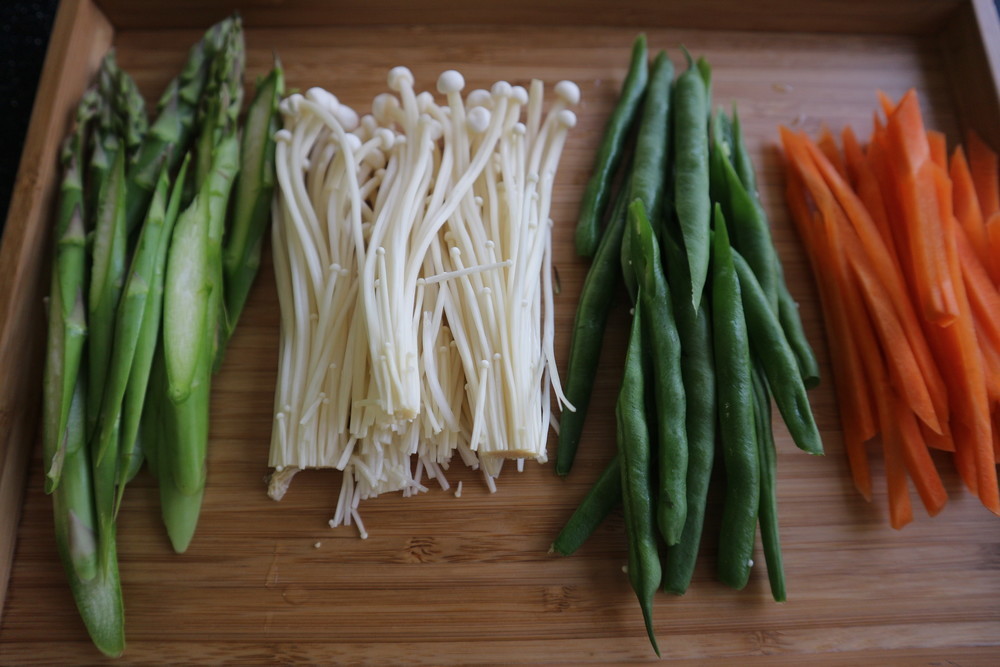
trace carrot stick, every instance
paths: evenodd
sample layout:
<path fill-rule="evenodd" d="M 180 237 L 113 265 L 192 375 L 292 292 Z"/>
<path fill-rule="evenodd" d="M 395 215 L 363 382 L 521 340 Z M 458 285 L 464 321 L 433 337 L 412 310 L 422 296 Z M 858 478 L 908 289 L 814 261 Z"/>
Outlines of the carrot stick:
<path fill-rule="evenodd" d="M 965 288 L 972 311 L 979 325 L 977 328 L 996 349 L 1000 351 L 1000 293 L 976 255 L 970 238 L 962 226 L 955 226 L 956 252 Z"/>
<path fill-rule="evenodd" d="M 954 213 L 980 261 L 994 281 L 997 282 L 997 264 L 990 254 L 984 217 L 979 203 L 971 173 L 963 150 L 960 145 L 954 151 L 950 165 L 949 174 L 953 187 L 953 195 Z"/>
<path fill-rule="evenodd" d="M 991 276 L 996 284 L 1000 286 L 1000 213 L 995 213 L 986 220 L 985 224 L 989 255 L 993 260 L 992 265 L 998 267 Z"/>
<path fill-rule="evenodd" d="M 887 481 L 890 521 L 892 528 L 899 530 L 913 520 L 912 507 L 907 485 L 905 462 L 902 451 L 902 437 L 897 422 L 892 418 L 891 410 L 888 406 L 879 410 L 880 416 L 885 415 L 881 422 L 883 451 Z M 877 390 L 877 400 L 884 404 L 890 401 L 889 394 L 890 390 L 886 384 Z"/>
<path fill-rule="evenodd" d="M 989 147 L 975 131 L 970 130 L 967 134 L 968 159 L 971 173 L 982 212 L 984 217 L 988 218 L 994 214 L 1000 212 L 1000 167 L 997 154 Z"/>
<path fill-rule="evenodd" d="M 933 130 L 927 130 L 927 140 L 930 153 L 930 157 L 933 163 L 946 170 L 948 169 L 947 148 L 947 142 L 945 134 L 939 131 Z"/>
<path fill-rule="evenodd" d="M 839 147 L 837 146 L 836 141 L 828 128 L 824 126 L 817 143 L 819 149 L 842 178 L 847 179 L 847 168 Z"/>
<path fill-rule="evenodd" d="M 890 228 L 886 210 L 886 205 L 875 174 L 871 165 L 866 158 L 850 126 L 845 126 L 841 136 L 849 175 L 855 190 L 869 213 L 883 240 L 893 257 L 899 257 Z"/>
<path fill-rule="evenodd" d="M 903 457 L 908 472 L 928 514 L 934 516 L 939 513 L 947 501 L 947 494 L 933 460 L 923 439 L 917 420 L 903 398 L 894 393 L 892 404 L 893 418 L 898 426 Z"/>
<path fill-rule="evenodd" d="M 922 438 L 928 447 L 942 451 L 955 452 L 955 447 L 950 428 L 945 428 L 945 433 L 941 434 L 935 432 L 928 427 L 922 422 L 918 420 L 918 424 Z"/>
<path fill-rule="evenodd" d="M 955 399 L 955 430 L 956 458 L 968 452 L 974 463 L 978 495 L 983 505 L 995 514 L 1000 515 L 1000 498 L 993 446 L 992 421 L 990 412 L 987 386 L 982 364 L 982 353 L 975 334 L 971 308 L 964 285 L 959 263 L 957 246 L 958 226 L 953 217 L 946 213 L 941 216 L 947 245 L 946 253 L 959 308 L 959 314 L 952 326 L 941 328 L 941 334 L 944 344 L 941 349 L 949 357 L 942 362 L 947 372 L 952 374 L 952 395 Z M 944 211 L 951 211 L 950 182 L 943 170 L 937 168 L 934 172 L 935 186 Z"/>
<path fill-rule="evenodd" d="M 948 405 L 947 390 L 920 325 L 915 311 L 907 293 L 907 289 L 896 258 L 885 244 L 866 208 L 849 186 L 833 169 L 816 147 L 804 137 L 801 143 L 809 153 L 814 164 L 849 220 L 856 235 L 845 234 L 847 257 L 859 269 L 878 280 L 871 289 L 877 293 L 884 289 L 900 321 L 903 333 L 910 347 L 933 406 L 936 419 L 927 422 L 936 430 L 940 431 L 940 424 L 948 420 Z M 905 394 L 918 389 L 908 387 L 901 389 Z M 860 244 L 860 249 L 855 245 L 855 237 Z"/>
<path fill-rule="evenodd" d="M 896 104 L 891 99 L 884 91 L 878 90 L 877 92 L 878 102 L 883 113 L 887 118 L 893 114 L 896 108 Z"/>
<path fill-rule="evenodd" d="M 809 153 L 809 141 L 801 135 L 789 135 L 786 148 L 807 189 L 819 208 L 826 232 L 831 254 L 838 265 L 834 275 L 839 276 L 842 285 L 848 281 L 846 266 L 850 266 L 857 278 L 860 291 L 868 308 L 886 356 L 894 386 L 907 397 L 914 411 L 937 432 L 942 428 L 923 374 L 892 299 L 870 265 L 870 260 L 860 243 L 844 212 L 825 183 Z"/>
<path fill-rule="evenodd" d="M 958 307 L 945 253 L 942 225 L 928 143 L 915 91 L 910 90 L 904 96 L 889 119 L 886 127 L 887 143 L 892 156 L 907 242 L 906 249 L 912 258 L 916 291 L 925 317 L 932 322 L 946 326 L 958 316 Z"/>
<path fill-rule="evenodd" d="M 817 283 L 824 320 L 831 331 L 828 341 L 841 420 L 846 433 L 849 425 L 856 437 L 852 439 L 862 443 L 874 437 L 877 431 L 873 407 L 874 403 L 871 386 L 866 380 L 859 353 L 846 318 L 842 302 L 834 288 L 834 281 L 823 279 L 828 273 L 823 251 L 825 243 L 818 238 L 819 223 L 814 220 L 800 177 L 787 160 L 786 179 L 786 198 L 794 223 L 806 249 Z M 783 139 L 792 134 L 783 126 L 780 130 Z M 852 473 L 859 474 L 858 469 L 852 467 Z"/>
<path fill-rule="evenodd" d="M 993 414 L 993 436 L 994 458 L 996 463 L 1000 464 L 1000 411 L 995 408 Z"/>

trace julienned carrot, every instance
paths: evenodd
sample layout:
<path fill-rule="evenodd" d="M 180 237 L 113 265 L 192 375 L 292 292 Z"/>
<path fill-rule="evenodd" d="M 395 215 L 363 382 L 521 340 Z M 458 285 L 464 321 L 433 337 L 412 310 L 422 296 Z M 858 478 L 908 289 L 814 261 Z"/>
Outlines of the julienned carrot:
<path fill-rule="evenodd" d="M 1000 410 L 995 410 L 993 414 L 993 440 L 994 456 L 996 463 L 1000 464 Z"/>
<path fill-rule="evenodd" d="M 908 490 L 902 440 L 898 423 L 891 416 L 891 390 L 886 384 L 877 389 L 877 401 L 887 405 L 878 412 L 884 417 L 881 422 L 883 447 L 889 505 L 890 523 L 893 528 L 899 530 L 912 521 L 913 517 L 912 506 Z"/>
<path fill-rule="evenodd" d="M 833 136 L 828 128 L 824 127 L 817 142 L 817 146 L 832 166 L 842 178 L 847 179 L 847 169 L 844 157 L 841 152 Z"/>
<path fill-rule="evenodd" d="M 971 245 L 980 261 L 995 282 L 997 277 L 996 273 L 995 262 L 990 254 L 985 222 L 976 192 L 970 169 L 963 149 L 960 145 L 953 153 L 949 167 L 949 174 L 953 187 L 953 204 L 955 216 L 966 234 Z"/>
<path fill-rule="evenodd" d="M 940 431 L 940 425 L 948 420 L 947 390 L 918 321 L 917 315 L 907 294 L 907 290 L 897 258 L 889 247 L 885 244 L 864 204 L 806 137 L 802 143 L 849 221 L 856 235 L 846 234 L 848 260 L 858 265 L 858 270 L 867 271 L 869 267 L 879 282 L 872 289 L 877 292 L 884 288 L 887 293 L 889 302 L 895 309 L 905 336 L 914 356 L 932 403 L 936 419 L 926 420 L 935 430 Z M 862 248 L 855 248 L 855 239 L 859 242 Z"/>
<path fill-rule="evenodd" d="M 980 325 L 977 329 L 996 349 L 1000 351 L 1000 292 L 991 280 L 973 248 L 972 241 L 961 226 L 956 226 L 955 233 L 956 247 L 959 265 L 961 269 L 963 280 L 972 311 Z"/>
<path fill-rule="evenodd" d="M 990 274 L 996 284 L 1000 285 L 1000 213 L 995 213 L 986 220 L 985 224 L 989 253 L 994 260 L 992 266 L 999 267 Z"/>
<path fill-rule="evenodd" d="M 903 219 L 901 224 L 907 241 L 906 248 L 912 259 L 914 284 L 925 318 L 944 327 L 958 317 L 958 307 L 945 253 L 942 223 L 937 199 L 930 151 L 915 91 L 910 90 L 904 96 L 886 123 L 886 139 L 897 178 L 896 182 Z"/>
<path fill-rule="evenodd" d="M 884 243 L 894 257 L 899 258 L 888 220 L 885 202 L 872 166 L 866 158 L 856 137 L 850 126 L 845 126 L 841 136 L 850 179 L 857 193 L 871 217 Z"/>
<path fill-rule="evenodd" d="M 856 341 L 852 336 L 844 302 L 836 280 L 821 280 L 817 282 L 824 319 L 831 330 L 828 342 L 833 363 L 834 384 L 841 416 L 844 444 L 855 486 L 864 498 L 870 501 L 872 496 L 872 483 L 865 442 L 877 434 L 873 407 L 874 401 L 870 384 L 867 380 Z M 801 178 L 794 170 L 789 169 L 787 176 L 786 196 L 792 216 L 802 238 L 815 275 L 827 275 L 835 271 L 824 243 L 818 240 L 821 225 L 810 210 Z M 786 130 L 782 128 L 783 137 Z"/>
<path fill-rule="evenodd" d="M 1000 212 L 1000 166 L 997 155 L 982 139 L 976 132 L 970 130 L 967 135 L 968 160 L 978 199 L 984 218 L 989 218 L 993 215 Z"/>
<path fill-rule="evenodd" d="M 896 108 L 896 104 L 892 100 L 884 91 L 878 90 L 876 93 L 881 111 L 887 118 L 892 115 Z"/>
<path fill-rule="evenodd" d="M 903 457 L 910 476 L 928 514 L 934 516 L 939 513 L 947 501 L 947 494 L 921 432 L 918 421 L 903 399 L 894 393 L 893 416 L 898 426 Z"/>
<path fill-rule="evenodd" d="M 927 130 L 927 140 L 930 153 L 930 157 L 933 163 L 946 170 L 948 169 L 947 146 L 946 135 L 940 131 L 932 130 Z"/>
<path fill-rule="evenodd" d="M 955 289 L 959 314 L 951 326 L 941 328 L 939 332 L 943 343 L 940 349 L 947 357 L 943 362 L 947 375 L 951 375 L 950 395 L 954 398 L 955 426 L 953 432 L 957 454 L 969 452 L 974 463 L 978 495 L 982 504 L 995 514 L 1000 514 L 1000 494 L 993 450 L 992 420 L 990 412 L 986 380 L 982 364 L 982 355 L 973 326 L 973 318 L 960 267 L 956 240 L 958 226 L 951 215 L 943 214 L 941 218 L 946 244 L 947 261 Z M 937 196 L 945 211 L 951 212 L 951 185 L 944 170 L 938 169 L 934 171 L 934 183 Z"/>
<path fill-rule="evenodd" d="M 954 441 L 951 434 L 950 428 L 945 428 L 945 433 L 941 434 L 935 432 L 918 420 L 918 424 L 923 440 L 927 447 L 941 451 L 951 452 L 955 451 Z"/>
<path fill-rule="evenodd" d="M 842 276 L 841 284 L 846 280 L 846 267 L 850 266 L 857 278 L 859 287 L 880 338 L 888 363 L 893 385 L 906 396 L 914 410 L 930 427 L 939 432 L 944 415 L 940 419 L 923 373 L 893 299 L 872 268 L 872 263 L 841 207 L 824 181 L 813 159 L 820 154 L 810 155 L 808 139 L 800 135 L 788 134 L 786 141 L 786 150 L 818 208 L 823 220 L 831 255 L 838 264 L 836 275 Z"/>

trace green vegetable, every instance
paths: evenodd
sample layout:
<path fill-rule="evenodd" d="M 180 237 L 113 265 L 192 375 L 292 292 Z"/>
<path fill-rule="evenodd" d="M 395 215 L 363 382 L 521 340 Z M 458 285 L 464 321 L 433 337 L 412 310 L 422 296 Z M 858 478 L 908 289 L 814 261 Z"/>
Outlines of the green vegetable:
<path fill-rule="evenodd" d="M 716 204 L 713 252 L 713 270 L 712 293 L 714 350 L 716 366 L 720 432 L 726 475 L 726 487 L 718 554 L 718 577 L 724 584 L 741 590 L 748 581 L 752 561 L 760 496 L 760 473 L 755 429 L 750 350 L 739 281 L 735 269 L 725 220 L 720 207 Z"/>
<path fill-rule="evenodd" d="M 709 189 L 709 168 L 707 110 L 708 91 L 701 71 L 688 54 L 688 69 L 677 78 L 674 95 L 674 139 L 675 153 L 674 186 L 675 210 L 681 231 L 691 278 L 691 303 L 696 311 L 699 305 L 707 278 L 710 252 L 709 247 L 711 208 Z"/>
<path fill-rule="evenodd" d="M 284 78 L 281 64 L 276 60 L 274 69 L 257 85 L 257 90 L 248 110 L 242 136 L 240 173 L 235 187 L 232 221 L 225 244 L 223 259 L 225 278 L 225 341 L 232 336 L 259 267 L 265 231 L 271 215 L 271 203 L 275 180 L 274 168 L 275 148 L 274 135 L 280 128 L 278 105 L 284 93 Z"/>
<path fill-rule="evenodd" d="M 660 584 L 662 572 L 658 552 L 654 515 L 653 491 L 651 478 L 652 452 L 645 405 L 646 397 L 646 380 L 644 376 L 644 349 L 642 318 L 642 298 L 636 303 L 626 357 L 624 375 L 616 405 L 616 434 L 621 467 L 622 493 L 628 551 L 628 577 L 641 607 L 648 636 L 656 654 L 660 654 L 652 622 L 653 598 Z"/>
<path fill-rule="evenodd" d="M 690 280 L 684 253 L 668 234 L 663 247 L 669 283 L 673 286 L 672 294 L 678 333 L 681 340 L 681 369 L 686 395 L 686 431 L 688 447 L 688 461 L 686 481 L 687 511 L 683 532 L 677 545 L 668 547 L 666 562 L 663 573 L 663 590 L 678 595 L 685 593 L 690 583 L 695 566 L 703 529 L 707 497 L 715 455 L 716 425 L 716 383 L 710 303 L 711 299 L 702 299 L 697 312 L 691 309 L 686 295 L 690 293 Z"/>
<path fill-rule="evenodd" d="M 772 393 L 791 436 L 799 448 L 809 453 L 819 455 L 824 454 L 821 438 L 815 422 L 794 354 L 785 337 L 784 332 L 748 262 L 737 253 L 733 253 L 733 262 L 738 277 L 746 322 L 750 335 L 750 345 L 765 374 Z"/>
<path fill-rule="evenodd" d="M 620 456 L 616 454 L 562 529 L 552 545 L 551 551 L 567 556 L 577 551 L 610 513 L 622 502 L 622 481 Z"/>
<path fill-rule="evenodd" d="M 85 382 L 82 375 L 74 393 L 65 433 L 66 449 L 61 483 L 52 491 L 54 525 L 57 549 L 67 575 L 73 596 L 82 619 L 95 646 L 106 655 L 117 658 L 125 649 L 123 602 L 117 565 L 114 522 L 99 521 L 94 503 L 94 471 L 91 467 L 91 455 L 86 445 Z"/>
<path fill-rule="evenodd" d="M 629 71 L 623 84 L 618 102 L 608 122 L 582 202 L 576 230 L 576 249 L 578 254 L 585 257 L 593 257 L 601 238 L 599 223 L 607 206 L 614 176 L 622 159 L 628 132 L 636 117 L 646 85 L 648 70 L 645 35 L 640 34 L 634 41 Z"/>
<path fill-rule="evenodd" d="M 631 236 L 634 254 L 633 266 L 641 308 L 644 341 L 652 361 L 652 382 L 654 397 L 658 460 L 657 521 L 660 533 L 668 545 L 678 544 L 687 514 L 686 480 L 688 459 L 686 424 L 685 390 L 681 369 L 681 346 L 671 303 L 671 293 L 664 275 L 657 241 L 641 200 L 636 199 L 629 207 L 629 225 L 625 236 Z"/>
<path fill-rule="evenodd" d="M 75 389 L 87 333 L 86 310 L 83 299 L 87 273 L 83 180 L 83 151 L 88 129 L 97 110 L 96 90 L 91 89 L 84 96 L 77 110 L 75 131 L 67 138 L 62 150 L 63 178 L 60 188 L 55 233 L 56 244 L 51 281 L 46 360 L 44 380 L 43 423 L 43 466 L 46 474 L 45 491 L 50 494 L 59 483 L 65 454 L 64 434 Z"/>
<path fill-rule="evenodd" d="M 666 54 L 660 51 L 655 59 L 650 74 L 635 146 L 635 155 L 631 172 L 628 202 L 639 199 L 643 202 L 650 220 L 655 227 L 657 237 L 661 236 L 664 191 L 667 178 L 667 168 L 669 149 L 669 121 L 670 99 L 674 68 Z M 627 268 L 632 259 L 631 235 L 625 234 L 621 253 L 624 279 L 630 295 L 634 301 L 636 291 L 634 273 Z"/>
<path fill-rule="evenodd" d="M 775 601 L 782 602 L 786 600 L 785 581 L 779 535 L 776 483 L 777 473 L 775 448 L 771 423 L 771 410 L 767 387 L 760 368 L 755 366 L 753 373 L 754 411 L 760 467 L 760 492 L 759 523 L 762 543 L 772 595 Z"/>
<path fill-rule="evenodd" d="M 619 258 L 622 239 L 625 228 L 627 188 L 623 188 L 618 195 L 608 224 L 587 274 L 579 298 L 571 338 L 565 390 L 566 396 L 575 409 L 563 413 L 561 417 L 555 467 L 557 474 L 564 476 L 568 474 L 572 466 L 582 433 L 591 397 L 607 321 L 614 299 L 620 269 Z"/>

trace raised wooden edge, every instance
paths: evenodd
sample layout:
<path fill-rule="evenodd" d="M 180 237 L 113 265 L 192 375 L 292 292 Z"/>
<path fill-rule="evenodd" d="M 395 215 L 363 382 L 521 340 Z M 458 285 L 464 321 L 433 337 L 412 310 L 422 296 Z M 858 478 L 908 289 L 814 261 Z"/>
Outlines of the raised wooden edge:
<path fill-rule="evenodd" d="M 975 129 L 994 149 L 1000 150 L 1000 20 L 992 0 L 972 0 L 964 4 L 942 31 L 940 37 L 941 50 L 948 69 L 953 94 L 963 127 Z"/>
<path fill-rule="evenodd" d="M 44 267 L 48 266 L 50 217 L 58 175 L 56 159 L 59 145 L 68 128 L 73 110 L 113 39 L 113 26 L 91 0 L 63 0 L 58 11 L 38 88 L 0 250 L 0 368 L 5 376 L 0 386 L 0 620 L 3 613 L 14 551 L 27 470 L 38 428 L 41 391 L 40 369 L 44 344 L 40 320 L 44 318 L 43 299 L 49 287 Z"/>
<path fill-rule="evenodd" d="M 202 28 L 238 9 L 248 25 L 259 27 L 332 26 L 387 24 L 595 25 L 648 26 L 716 30 L 740 30 L 898 34 L 933 34 L 964 0 L 759 0 L 752 2 L 737 0 L 632 0 L 611 3 L 604 0 L 506 0 L 502 2 L 469 2 L 465 0 L 382 0 L 373 4 L 348 0 L 145 0 L 96 0 L 117 29 Z"/>

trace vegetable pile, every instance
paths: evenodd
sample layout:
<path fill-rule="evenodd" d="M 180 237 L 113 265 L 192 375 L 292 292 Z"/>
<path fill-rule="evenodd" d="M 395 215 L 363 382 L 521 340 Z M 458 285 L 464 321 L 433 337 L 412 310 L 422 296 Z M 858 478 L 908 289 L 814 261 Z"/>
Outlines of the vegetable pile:
<path fill-rule="evenodd" d="M 63 177 L 58 202 L 44 383 L 43 460 L 46 492 L 52 494 L 57 545 L 80 613 L 97 648 L 114 657 L 124 651 L 124 612 L 117 566 L 115 521 L 125 487 L 146 460 L 159 481 L 163 519 L 174 550 L 185 551 L 195 531 L 205 483 L 210 382 L 237 321 L 258 266 L 263 233 L 269 218 L 273 164 L 272 122 L 283 87 L 280 67 L 259 84 L 240 143 L 237 121 L 241 105 L 244 51 L 241 22 L 234 17 L 214 25 L 191 51 L 185 68 L 170 84 L 158 102 L 156 120 L 149 124 L 143 101 L 131 77 L 117 66 L 113 52 L 104 58 L 95 85 L 85 93 L 61 155 Z M 229 197 L 234 187 L 240 199 L 230 208 Z"/>
<path fill-rule="evenodd" d="M 866 442 L 880 434 L 886 474 L 891 525 L 899 530 L 914 518 L 906 478 L 912 481 L 928 514 L 940 513 L 948 497 L 929 449 L 951 452 L 961 480 L 991 512 L 1000 514 L 996 465 L 1000 452 L 1000 270 L 1000 181 L 997 156 L 972 132 L 965 148 L 957 146 L 949 158 L 944 134 L 925 129 L 916 93 L 911 90 L 897 103 L 881 95 L 882 117 L 876 115 L 874 132 L 864 148 L 848 126 L 843 130 L 841 147 L 827 130 L 816 144 L 804 134 L 780 129 L 787 163 L 787 201 L 815 274 L 828 333 L 845 446 L 856 488 L 869 501 L 873 491 Z"/>
<path fill-rule="evenodd" d="M 296 472 L 305 468 L 335 468 L 345 471 L 332 526 L 355 523 L 362 537 L 367 535 L 358 510 L 360 500 L 400 490 L 405 496 L 424 491 L 423 474 L 449 489 L 444 472 L 456 450 L 466 465 L 480 469 L 491 491 L 506 458 L 545 460 L 548 430 L 552 421 L 550 391 L 565 405 L 555 364 L 550 205 L 554 178 L 568 130 L 575 125 L 579 88 L 569 81 L 555 85 L 555 100 L 543 117 L 543 83 L 534 79 L 529 90 L 500 80 L 490 90 L 473 90 L 463 98 L 464 79 L 456 70 L 443 72 L 436 83 L 447 104 L 439 106 L 430 92 L 415 92 L 413 74 L 403 66 L 388 72 L 388 91 L 374 98 L 371 113 L 362 117 L 325 90 L 316 87 L 281 102 L 284 127 L 277 135 L 277 183 L 273 248 L 282 322 L 270 464 L 275 468 L 268 493 L 280 500 Z"/>
<path fill-rule="evenodd" d="M 759 524 L 774 599 L 786 599 L 778 532 L 775 453 L 771 427 L 772 397 L 799 449 L 818 455 L 823 450 L 805 390 L 819 382 L 817 362 L 802 330 L 796 305 L 785 285 L 738 118 L 720 110 L 710 116 L 710 67 L 703 59 L 696 62 L 685 52 L 689 68 L 674 81 L 674 67 L 662 51 L 649 68 L 645 37 L 640 35 L 634 44 L 629 72 L 601 145 L 581 209 L 576 239 L 578 253 L 593 257 L 575 317 L 565 395 L 576 411 L 562 414 L 556 472 L 568 475 L 582 435 L 607 317 L 615 299 L 617 276 L 622 276 L 634 308 L 622 382 L 616 406 L 617 454 L 553 543 L 554 552 L 571 555 L 620 501 L 623 506 L 628 546 L 628 576 L 640 603 L 651 644 L 659 654 L 651 617 L 657 588 L 679 595 L 687 590 L 698 554 L 712 469 L 719 465 L 726 473 L 717 570 L 720 581 L 739 590 L 747 584 Z M 636 126 L 630 161 L 628 138 Z M 608 219 L 602 233 L 598 221 Z"/>

